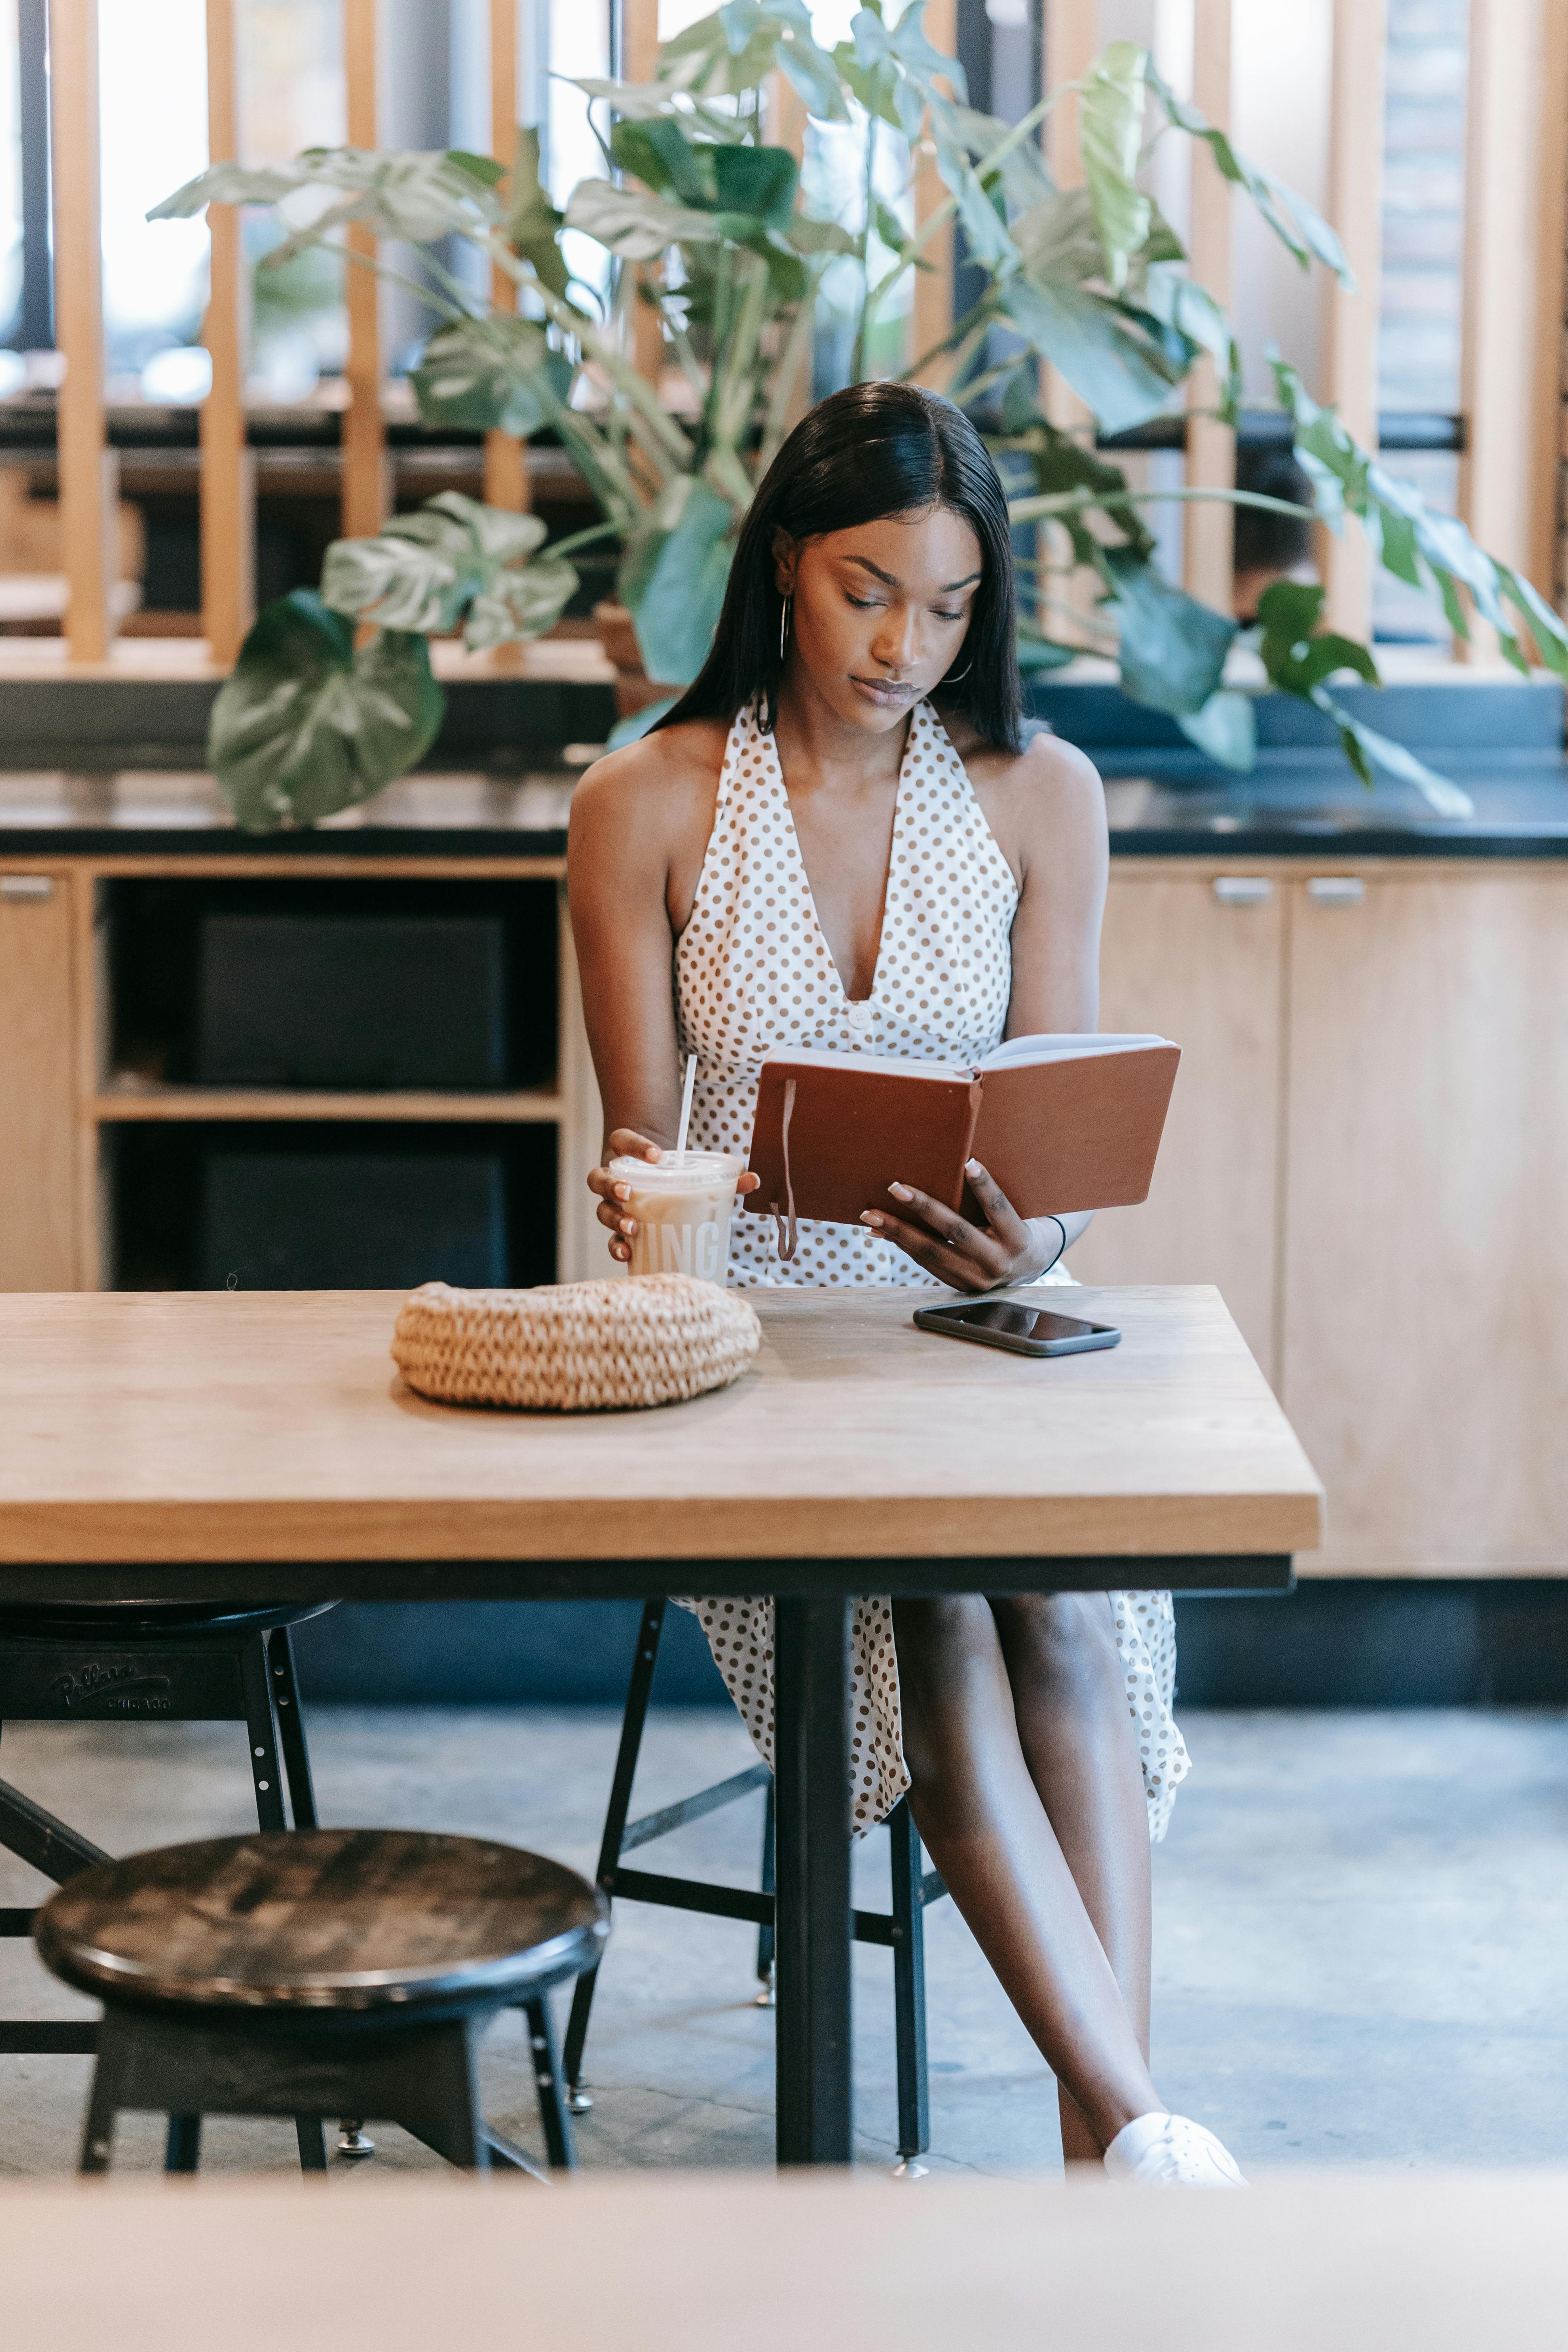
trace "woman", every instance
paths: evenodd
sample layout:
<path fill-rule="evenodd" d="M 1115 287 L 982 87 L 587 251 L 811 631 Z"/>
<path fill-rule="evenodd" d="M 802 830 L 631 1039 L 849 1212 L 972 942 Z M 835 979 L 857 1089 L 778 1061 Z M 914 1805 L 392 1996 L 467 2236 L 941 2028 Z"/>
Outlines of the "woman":
<path fill-rule="evenodd" d="M 698 680 L 653 732 L 590 769 L 574 794 L 569 856 L 571 904 L 586 1020 L 605 1112 L 605 1159 L 673 1145 L 685 1055 L 699 1055 L 690 1142 L 747 1155 L 762 1055 L 779 1043 L 969 1062 L 1014 1034 L 1095 1029 L 1107 844 L 1102 789 L 1088 760 L 1021 718 L 1008 519 L 1000 478 L 972 425 L 948 402 L 910 386 L 866 383 L 821 403 L 782 447 L 743 524 L 711 655 Z M 1065 2154 L 1125 2176 L 1231 2186 L 1240 2176 L 1217 2140 L 1164 2109 L 1148 2073 L 1151 1835 L 1161 1835 L 1186 1756 L 1170 1712 L 1174 1646 L 1168 1594 L 1065 1595 L 859 1602 L 855 1621 L 856 1828 L 881 1819 L 906 1790 L 928 1851 L 1059 2083 Z M 796 1255 L 781 1265 L 772 1219 L 737 1217 L 729 1271 L 737 1284 L 935 1284 L 971 1293 L 1048 1276 L 1086 1219 L 1021 1220 L 979 1163 L 969 1167 L 983 1226 L 901 1184 L 857 1227 L 800 1222 Z M 695 1604 L 757 1745 L 772 1751 L 771 1603 Z M 628 1257 L 627 1195 L 601 1165 L 590 1177 L 614 1257 Z"/>

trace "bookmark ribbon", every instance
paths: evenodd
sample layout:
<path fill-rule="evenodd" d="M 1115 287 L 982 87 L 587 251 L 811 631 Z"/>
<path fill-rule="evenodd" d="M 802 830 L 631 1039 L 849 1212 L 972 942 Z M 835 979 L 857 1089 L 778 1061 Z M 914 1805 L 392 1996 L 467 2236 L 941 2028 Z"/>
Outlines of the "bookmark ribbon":
<path fill-rule="evenodd" d="M 797 1228 L 790 1160 L 789 1140 L 797 1081 L 792 1078 L 785 1081 L 781 1127 L 781 1145 L 784 1177 L 785 1208 L 782 1213 L 776 1199 L 769 1204 L 774 1218 L 780 1260 L 786 1263 L 794 1258 L 797 1246 Z"/>

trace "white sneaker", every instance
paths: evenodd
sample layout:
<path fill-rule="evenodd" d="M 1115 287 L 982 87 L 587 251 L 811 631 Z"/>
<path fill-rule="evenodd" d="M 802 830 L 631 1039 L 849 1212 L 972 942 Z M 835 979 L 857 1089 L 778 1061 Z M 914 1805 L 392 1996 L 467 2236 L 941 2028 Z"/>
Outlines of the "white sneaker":
<path fill-rule="evenodd" d="M 1167 2113 L 1152 2113 L 1129 2123 L 1115 2137 L 1103 2156 L 1106 2171 L 1115 2179 L 1129 2182 L 1213 2188 L 1243 2188 L 1247 2185 L 1233 2158 L 1212 2133 L 1187 2118 Z"/>

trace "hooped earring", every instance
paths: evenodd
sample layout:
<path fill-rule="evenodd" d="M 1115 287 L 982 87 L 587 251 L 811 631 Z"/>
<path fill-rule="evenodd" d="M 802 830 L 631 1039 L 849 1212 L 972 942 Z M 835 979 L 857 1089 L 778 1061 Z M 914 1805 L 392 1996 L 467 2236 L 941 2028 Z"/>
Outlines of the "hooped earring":
<path fill-rule="evenodd" d="M 973 658 L 963 671 L 950 676 L 942 681 L 943 685 L 950 686 L 960 682 L 969 675 L 973 667 Z"/>
<path fill-rule="evenodd" d="M 786 592 L 782 604 L 779 643 L 779 658 L 781 666 L 784 658 L 793 597 L 791 593 Z"/>

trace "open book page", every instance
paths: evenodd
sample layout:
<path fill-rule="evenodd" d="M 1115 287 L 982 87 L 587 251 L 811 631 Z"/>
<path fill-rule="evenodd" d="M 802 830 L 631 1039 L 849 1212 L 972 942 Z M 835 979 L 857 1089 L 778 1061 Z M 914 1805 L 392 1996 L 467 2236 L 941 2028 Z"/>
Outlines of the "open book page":
<path fill-rule="evenodd" d="M 1152 1034 L 1061 1033 L 1027 1035 L 1006 1040 L 978 1065 L 981 1072 L 1021 1063 L 1040 1064 L 1104 1053 L 1131 1052 L 1165 1046 L 1170 1042 Z"/>
<path fill-rule="evenodd" d="M 763 1069 L 774 1063 L 834 1071 L 868 1071 L 914 1079 L 961 1080 L 966 1083 L 975 1075 L 971 1065 L 858 1052 L 787 1046 L 773 1046 L 763 1058 Z"/>

